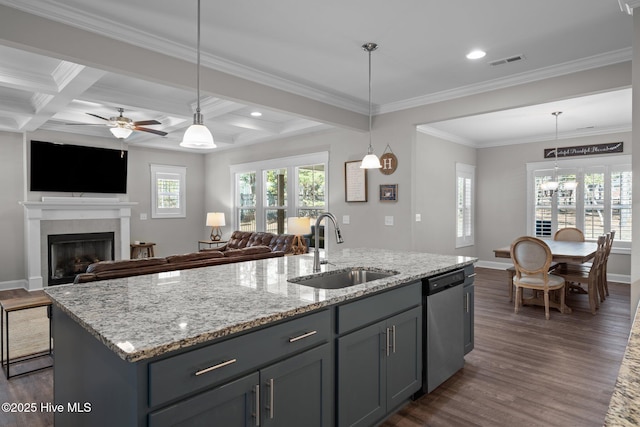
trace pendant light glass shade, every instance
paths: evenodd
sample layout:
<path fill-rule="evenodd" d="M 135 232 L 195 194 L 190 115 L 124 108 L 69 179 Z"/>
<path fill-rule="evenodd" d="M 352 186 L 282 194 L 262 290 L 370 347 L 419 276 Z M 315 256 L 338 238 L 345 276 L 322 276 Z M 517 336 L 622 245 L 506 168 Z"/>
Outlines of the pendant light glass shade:
<path fill-rule="evenodd" d="M 209 149 L 216 148 L 211 132 L 208 129 L 203 123 L 203 117 L 200 108 L 200 0 L 198 0 L 197 3 L 197 107 L 194 116 L 193 124 L 188 128 L 184 135 L 180 146 L 188 148 L 205 149 Z"/>
<path fill-rule="evenodd" d="M 371 102 L 371 52 L 378 48 L 377 44 L 369 42 L 362 45 L 363 50 L 368 51 L 369 67 L 369 92 L 369 143 L 367 155 L 363 159 L 361 163 L 360 168 L 367 169 L 378 169 L 382 167 L 381 163 L 377 155 L 373 152 L 372 141 L 372 131 L 371 133 L 372 125 Z"/>

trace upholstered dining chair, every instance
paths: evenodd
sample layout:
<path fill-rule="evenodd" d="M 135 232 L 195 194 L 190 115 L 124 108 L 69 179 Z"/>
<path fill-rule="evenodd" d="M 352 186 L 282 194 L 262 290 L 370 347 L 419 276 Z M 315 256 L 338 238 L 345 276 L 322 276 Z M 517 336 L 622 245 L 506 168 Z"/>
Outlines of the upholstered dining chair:
<path fill-rule="evenodd" d="M 523 301 L 522 289 L 525 288 L 543 292 L 544 296 L 545 316 L 547 320 L 550 318 L 549 309 L 550 295 L 550 291 L 554 290 L 558 290 L 560 295 L 560 312 L 566 313 L 564 286 L 565 288 L 565 282 L 564 278 L 549 273 L 549 267 L 552 261 L 552 254 L 548 245 L 540 239 L 530 236 L 522 236 L 513 241 L 510 248 L 511 257 L 515 270 L 515 274 L 513 279 L 513 283 L 516 289 L 514 313 L 518 313 L 520 307 Z"/>
<path fill-rule="evenodd" d="M 554 275 L 562 277 L 568 282 L 576 284 L 583 283 L 587 285 L 586 293 L 580 288 L 581 292 L 577 293 L 584 293 L 588 294 L 589 302 L 591 313 L 595 315 L 601 301 L 604 301 L 604 290 L 602 282 L 602 271 L 606 262 L 606 240 L 610 238 L 602 234 L 598 239 L 598 248 L 594 259 L 590 266 L 584 265 L 567 264 L 559 267 L 554 271 Z M 597 296 L 600 295 L 600 302 Z"/>
<path fill-rule="evenodd" d="M 580 229 L 573 227 L 566 227 L 564 228 L 558 229 L 554 235 L 554 240 L 559 241 L 571 241 L 584 242 L 585 240 L 584 233 Z"/>

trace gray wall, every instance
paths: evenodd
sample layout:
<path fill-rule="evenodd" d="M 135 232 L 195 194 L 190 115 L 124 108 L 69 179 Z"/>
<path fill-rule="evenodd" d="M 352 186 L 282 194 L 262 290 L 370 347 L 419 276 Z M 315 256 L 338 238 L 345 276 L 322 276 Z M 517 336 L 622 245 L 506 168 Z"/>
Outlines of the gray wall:
<path fill-rule="evenodd" d="M 119 196 L 121 200 L 139 203 L 132 209 L 131 228 L 131 240 L 151 241 L 156 243 L 156 256 L 162 256 L 179 253 L 191 252 L 197 250 L 197 241 L 208 237 L 208 232 L 205 226 L 204 175 L 204 156 L 200 154 L 179 153 L 170 151 L 144 149 L 132 145 L 127 148 L 129 152 L 128 177 L 128 194 Z M 32 139 L 113 148 L 119 148 L 119 143 L 113 138 L 100 138 L 49 131 L 39 131 L 27 134 L 23 143 L 23 135 L 18 133 L 0 132 L 0 173 L 4 187 L 0 194 L 0 232 L 3 237 L 0 247 L 0 288 L 23 287 L 26 279 L 26 269 L 23 207 L 18 203 L 24 200 L 37 201 L 43 196 L 72 196 L 70 193 L 45 193 L 28 191 L 28 170 L 27 163 L 28 142 Z M 151 201 L 150 163 L 187 166 L 187 217 L 175 219 L 151 219 Z M 148 220 L 140 220 L 140 213 L 147 213 Z"/>
<path fill-rule="evenodd" d="M 14 133 L 0 132 L 0 181 L 3 187 L 0 193 L 0 233 L 2 237 L 0 245 L 0 285 L 6 281 L 6 287 L 23 287 L 22 281 L 26 278 L 26 262 L 24 257 L 25 245 L 25 236 L 23 226 L 23 207 L 18 203 L 23 200 L 23 143 L 21 134 Z"/>

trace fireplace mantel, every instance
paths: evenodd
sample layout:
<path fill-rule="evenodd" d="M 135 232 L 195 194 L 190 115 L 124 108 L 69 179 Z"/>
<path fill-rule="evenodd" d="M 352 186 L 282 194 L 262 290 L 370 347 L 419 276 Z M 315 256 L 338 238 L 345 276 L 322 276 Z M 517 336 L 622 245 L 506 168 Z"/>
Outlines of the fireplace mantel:
<path fill-rule="evenodd" d="M 134 202 L 122 202 L 115 198 L 52 197 L 46 197 L 41 201 L 25 201 L 20 203 L 24 206 L 25 218 L 25 228 L 28 290 L 42 289 L 44 285 L 42 274 L 41 235 L 41 221 L 111 219 L 119 220 L 120 224 L 120 257 L 126 260 L 129 256 L 131 207 L 138 204 Z"/>

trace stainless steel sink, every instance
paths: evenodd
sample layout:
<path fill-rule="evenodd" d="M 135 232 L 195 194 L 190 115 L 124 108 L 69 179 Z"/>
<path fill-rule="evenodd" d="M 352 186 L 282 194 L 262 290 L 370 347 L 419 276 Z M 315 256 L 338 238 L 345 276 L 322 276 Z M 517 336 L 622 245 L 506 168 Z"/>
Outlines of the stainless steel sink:
<path fill-rule="evenodd" d="M 318 288 L 327 289 L 340 289 L 392 276 L 399 273 L 393 271 L 389 271 L 349 268 L 351 269 L 339 270 L 320 275 L 316 275 L 308 277 L 302 277 L 290 279 L 289 281 L 302 285 Z"/>

